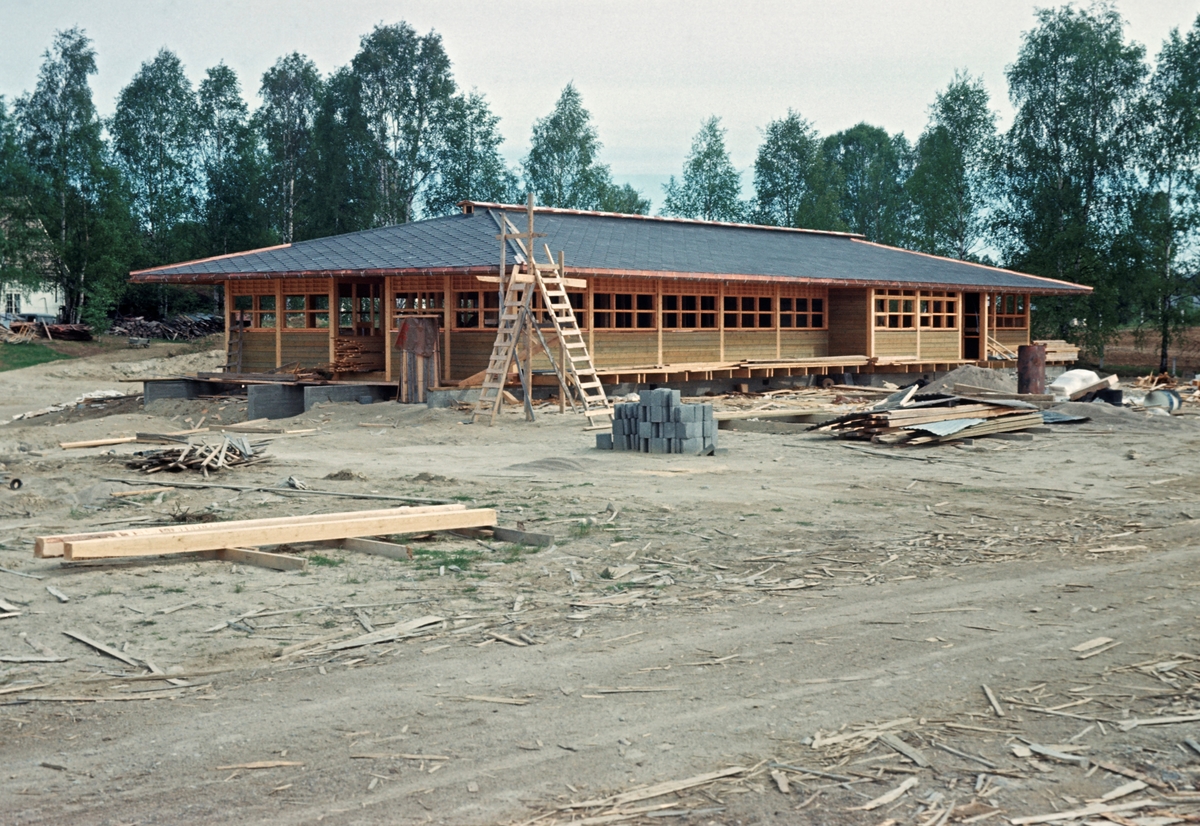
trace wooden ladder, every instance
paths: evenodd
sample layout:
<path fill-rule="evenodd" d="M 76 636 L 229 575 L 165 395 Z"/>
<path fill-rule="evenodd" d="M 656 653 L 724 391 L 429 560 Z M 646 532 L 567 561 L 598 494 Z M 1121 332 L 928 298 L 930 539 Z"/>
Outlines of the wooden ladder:
<path fill-rule="evenodd" d="M 488 424 L 493 424 L 503 400 L 504 387 L 512 364 L 514 360 L 522 331 L 527 323 L 533 291 L 531 283 L 520 281 L 515 266 L 508 280 L 499 314 L 497 334 L 485 373 L 478 401 L 472 415 L 472 424 L 485 415 L 489 418 Z M 518 359 L 517 363 L 523 387 L 528 388 L 527 378 Z M 525 403 L 528 412 L 532 412 L 527 392 Z"/>
<path fill-rule="evenodd" d="M 569 397 L 573 386 L 585 414 L 592 426 L 599 426 L 596 419 L 604 416 L 611 425 L 613 411 L 596 370 L 566 291 L 565 275 L 560 264 L 556 265 L 549 247 L 545 245 L 545 252 L 551 263 L 544 266 L 537 263 L 536 256 L 530 256 L 534 280 L 541 295 L 543 307 L 555 330 L 563 353 L 562 371 L 558 371 L 561 390 Z M 554 359 L 548 348 L 544 348 L 553 365 Z"/>

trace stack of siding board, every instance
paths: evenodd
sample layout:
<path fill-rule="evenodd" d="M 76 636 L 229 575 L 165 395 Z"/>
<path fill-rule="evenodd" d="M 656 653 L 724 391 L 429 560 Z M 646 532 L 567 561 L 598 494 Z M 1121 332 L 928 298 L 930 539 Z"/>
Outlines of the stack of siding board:
<path fill-rule="evenodd" d="M 337 372 L 373 372 L 383 370 L 385 365 L 384 354 L 376 339 L 349 337 L 338 337 L 335 341 L 335 360 L 332 368 Z"/>
<path fill-rule="evenodd" d="M 1045 357 L 1046 361 L 1051 363 L 1060 362 L 1073 362 L 1078 359 L 1079 347 L 1063 340 L 1040 340 L 1033 343 L 1045 346 Z"/>
<path fill-rule="evenodd" d="M 881 444 L 919 445 L 951 442 L 998 433 L 1022 430 L 1043 425 L 1043 416 L 1037 405 L 1016 399 L 993 400 L 941 394 L 919 395 L 915 385 L 890 396 L 879 404 L 867 410 L 850 414 L 817 426 L 812 429 L 831 433 L 838 438 L 870 441 Z"/>

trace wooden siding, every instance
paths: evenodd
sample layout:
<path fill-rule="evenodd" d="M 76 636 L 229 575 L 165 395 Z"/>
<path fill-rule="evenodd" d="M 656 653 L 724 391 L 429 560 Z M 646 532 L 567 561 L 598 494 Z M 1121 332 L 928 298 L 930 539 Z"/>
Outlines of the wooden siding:
<path fill-rule="evenodd" d="M 329 363 L 329 330 L 297 331 L 284 330 L 281 334 L 281 358 L 283 365 L 298 361 L 302 367 L 310 367 Z"/>
<path fill-rule="evenodd" d="M 258 332 L 246 331 L 243 338 L 241 368 L 242 372 L 260 372 L 272 369 L 276 366 L 275 331 Z M 233 345 L 236 349 L 237 332 L 233 336 Z"/>
<path fill-rule="evenodd" d="M 495 340 L 496 334 L 494 329 L 481 331 L 454 331 L 451 336 L 451 370 L 450 377 L 452 381 L 459 381 L 486 369 Z M 393 349 L 393 359 L 399 359 L 399 351 Z"/>
<path fill-rule="evenodd" d="M 824 330 L 782 330 L 780 334 L 780 359 L 824 357 L 828 355 L 828 332 Z"/>
<path fill-rule="evenodd" d="M 961 332 L 957 330 L 935 330 L 923 329 L 920 334 L 920 358 L 930 361 L 951 361 L 961 359 Z"/>
<path fill-rule="evenodd" d="M 869 355 L 880 357 L 892 357 L 915 356 L 917 352 L 917 334 L 915 328 L 906 330 L 874 330 L 874 352 Z"/>
<path fill-rule="evenodd" d="M 594 334 L 594 344 L 593 361 L 599 368 L 653 365 L 657 359 L 657 330 L 622 331 L 596 330 Z"/>
<path fill-rule="evenodd" d="M 869 321 L 868 306 L 868 291 L 864 289 L 830 289 L 827 308 L 828 340 L 828 355 L 869 355 L 868 326 Z"/>
<path fill-rule="evenodd" d="M 1011 328 L 1001 328 L 992 331 L 992 337 L 1001 344 L 1012 349 L 1016 349 L 1020 345 L 1029 344 L 1029 333 L 1028 329 Z"/>
<path fill-rule="evenodd" d="M 756 330 L 752 329 L 737 329 L 725 328 L 725 355 L 727 361 L 752 360 L 771 360 L 776 358 L 776 332 L 772 329 Z"/>
<path fill-rule="evenodd" d="M 711 362 L 716 360 L 719 348 L 720 332 L 714 329 L 688 330 L 684 331 L 670 330 L 663 330 L 663 363 L 668 364 L 677 364 Z"/>

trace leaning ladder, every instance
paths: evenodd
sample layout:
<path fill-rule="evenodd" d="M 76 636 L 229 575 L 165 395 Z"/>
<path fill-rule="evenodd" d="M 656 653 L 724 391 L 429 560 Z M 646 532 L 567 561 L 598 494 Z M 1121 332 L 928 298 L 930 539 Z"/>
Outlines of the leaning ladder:
<path fill-rule="evenodd" d="M 489 424 L 493 423 L 502 403 L 505 383 L 514 360 L 522 331 L 527 323 L 532 295 L 531 284 L 519 280 L 516 266 L 508 279 L 499 313 L 497 333 L 482 384 L 479 398 L 472 416 L 472 424 L 484 416 L 489 417 Z M 528 388 L 527 376 L 521 373 L 522 384 Z M 521 361 L 517 360 L 518 371 L 522 371 Z"/>
<path fill-rule="evenodd" d="M 545 245 L 545 252 L 551 263 L 545 266 L 537 263 L 536 256 L 529 256 L 536 284 L 539 290 L 546 313 L 556 332 L 563 354 L 562 373 L 556 367 L 562 392 L 569 398 L 572 384 L 591 426 L 597 426 L 597 417 L 605 417 L 611 424 L 613 411 L 596 370 L 566 291 L 565 275 L 560 264 L 556 265 L 549 247 Z M 555 359 L 542 343 L 553 365 Z"/>

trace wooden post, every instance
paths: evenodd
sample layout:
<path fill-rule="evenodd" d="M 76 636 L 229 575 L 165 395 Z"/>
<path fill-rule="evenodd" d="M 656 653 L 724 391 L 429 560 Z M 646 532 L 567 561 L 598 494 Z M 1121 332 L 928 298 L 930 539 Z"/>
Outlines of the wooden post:
<path fill-rule="evenodd" d="M 915 354 L 919 360 L 923 356 L 921 349 L 921 319 L 920 312 L 921 308 L 922 292 L 920 289 L 913 291 L 916 293 L 914 307 L 914 319 L 916 335 Z M 929 300 L 932 302 L 932 294 Z M 932 311 L 932 304 L 931 305 L 931 313 Z"/>
<path fill-rule="evenodd" d="M 773 304 L 774 310 L 773 314 L 776 339 L 775 357 L 777 360 L 781 358 L 781 328 L 780 323 L 781 317 L 780 302 L 782 290 L 780 285 L 777 281 L 774 286 Z"/>
<path fill-rule="evenodd" d="M 593 300 L 594 292 L 594 281 L 592 276 L 587 279 L 586 296 L 586 303 L 585 314 L 587 319 L 588 339 L 588 350 L 595 364 L 597 358 L 594 341 L 594 304 Z"/>
<path fill-rule="evenodd" d="M 990 293 L 980 292 L 980 355 L 982 360 L 987 363 L 989 354 L 990 318 L 992 301 Z"/>
<path fill-rule="evenodd" d="M 963 305 L 965 295 L 964 291 L 956 294 L 956 328 L 958 332 L 957 340 L 958 344 L 958 360 L 964 360 L 963 342 L 965 333 L 965 318 Z"/>
<path fill-rule="evenodd" d="M 330 317 L 330 333 L 328 342 L 329 356 L 329 361 L 332 366 L 336 360 L 336 339 L 339 330 L 340 320 L 337 315 L 338 289 L 338 281 L 331 277 L 329 291 Z M 356 327 L 353 306 L 351 315 L 352 327 Z"/>
<path fill-rule="evenodd" d="M 867 305 L 867 351 L 864 355 L 870 358 L 874 357 L 875 351 L 875 330 L 874 307 L 876 296 L 875 290 L 871 289 L 866 289 Z"/>
<path fill-rule="evenodd" d="M 656 321 L 657 341 L 657 350 L 656 365 L 661 367 L 664 366 L 663 349 L 663 324 L 662 301 L 662 279 L 660 278 L 655 280 Z"/>
<path fill-rule="evenodd" d="M 1018 346 L 1018 360 L 1017 393 L 1022 394 L 1044 394 L 1046 386 L 1045 364 L 1046 354 L 1045 344 L 1023 344 Z"/>
<path fill-rule="evenodd" d="M 566 395 L 569 384 L 567 360 L 568 355 L 564 341 L 559 337 L 559 367 L 563 378 L 568 380 L 559 387 L 559 414 L 566 414 Z M 560 250 L 558 256 L 558 268 L 560 277 L 565 280 L 566 276 L 565 265 L 565 251 Z M 571 299 L 567 296 L 568 304 Z"/>
<path fill-rule="evenodd" d="M 232 293 L 230 281 L 224 281 L 224 307 L 225 329 L 224 342 L 226 362 L 228 366 L 230 350 L 230 331 L 232 316 Z M 278 309 L 276 315 L 278 325 Z"/>
<path fill-rule="evenodd" d="M 725 288 L 724 281 L 720 281 L 718 285 L 717 316 L 719 336 L 719 346 L 718 361 L 723 363 L 725 360 L 725 333 L 724 318 L 725 312 L 724 308 Z"/>
<path fill-rule="evenodd" d="M 283 281 L 276 278 L 275 283 L 276 317 L 275 334 L 275 367 L 281 367 L 283 363 L 282 358 L 282 329 L 286 316 L 283 305 Z"/>
<path fill-rule="evenodd" d="M 453 285 L 452 277 L 447 275 L 444 279 L 443 320 L 443 357 L 441 361 L 441 378 L 446 385 L 450 385 L 451 365 L 451 329 L 453 318 L 454 303 L 452 289 Z M 482 324 L 482 308 L 480 308 L 480 318 Z"/>
<path fill-rule="evenodd" d="M 392 366 L 392 340 L 391 331 L 392 321 L 389 309 L 392 301 L 392 278 L 389 274 L 384 279 L 383 295 L 381 299 L 381 312 L 384 317 L 380 320 L 384 341 L 385 380 L 393 381 Z M 335 331 L 339 322 L 331 307 L 331 326 Z"/>

